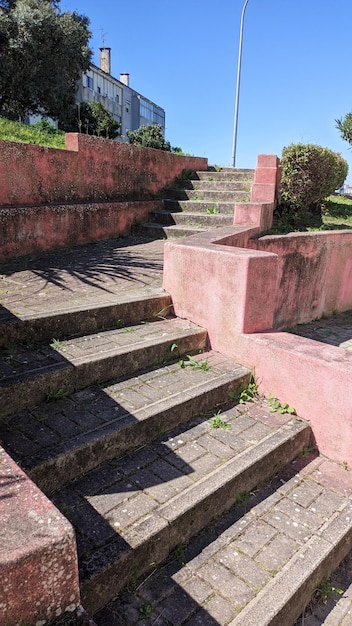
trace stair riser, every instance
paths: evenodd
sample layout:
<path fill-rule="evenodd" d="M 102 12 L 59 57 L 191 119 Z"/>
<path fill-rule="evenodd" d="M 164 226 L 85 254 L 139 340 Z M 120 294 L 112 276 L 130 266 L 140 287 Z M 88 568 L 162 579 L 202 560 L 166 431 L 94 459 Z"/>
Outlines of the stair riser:
<path fill-rule="evenodd" d="M 161 562 L 174 547 L 187 541 L 213 520 L 215 515 L 220 515 L 233 506 L 236 494 L 250 491 L 270 478 L 273 474 L 295 458 L 304 447 L 310 445 L 311 435 L 310 428 L 306 426 L 289 439 L 277 444 L 273 449 L 265 450 L 265 442 L 258 446 L 258 457 L 256 461 L 246 462 L 246 454 L 242 454 L 243 468 L 226 479 L 225 472 L 217 472 L 211 485 L 207 484 L 205 496 L 197 490 L 188 497 L 189 506 L 184 505 L 184 497 L 178 511 L 176 506 L 174 512 L 167 503 L 164 509 L 170 509 L 156 518 L 146 521 L 146 525 L 151 524 L 154 530 L 149 541 L 143 541 L 143 528 L 133 534 L 123 534 L 126 544 L 124 557 L 122 563 L 113 562 L 97 575 L 89 580 L 82 581 L 81 587 L 82 603 L 89 612 L 94 613 L 107 604 L 122 588 L 134 574 L 143 575 L 149 568 L 151 562 L 156 563 Z"/>
<path fill-rule="evenodd" d="M 74 365 L 68 362 L 63 362 L 59 371 L 57 363 L 55 367 L 56 371 L 50 371 L 54 368 L 46 368 L 45 372 L 32 378 L 27 377 L 23 380 L 17 380 L 10 384 L 0 387 L 1 403 L 1 414 L 5 416 L 35 405 L 45 401 L 49 393 L 63 389 L 66 394 L 82 389 L 98 381 L 130 375 L 137 371 L 160 363 L 165 359 L 170 357 L 170 346 L 173 341 L 177 342 L 180 355 L 192 351 L 202 350 L 206 346 L 207 332 L 202 330 L 196 334 L 181 337 L 169 335 L 166 342 L 160 342 L 153 345 L 144 345 L 127 353 L 119 354 L 92 359 L 88 362 Z"/>
<path fill-rule="evenodd" d="M 236 391 L 241 384 L 245 387 L 249 384 L 250 373 L 221 382 L 217 386 L 198 390 L 199 394 L 192 398 L 187 397 L 181 397 L 175 402 L 173 398 L 164 400 L 160 409 L 152 407 L 148 415 L 144 413 L 138 421 L 129 414 L 112 423 L 107 425 L 84 437 L 85 442 L 56 458 L 32 469 L 28 474 L 46 494 L 51 493 L 105 462 L 121 456 L 134 449 L 151 442 L 158 435 L 172 431 L 173 429 L 186 423 L 199 414 L 208 412 L 215 406 L 228 402 L 229 393 Z"/>
<path fill-rule="evenodd" d="M 207 209 L 216 209 L 219 214 L 231 215 L 232 217 L 234 214 L 234 202 L 209 202 L 201 201 L 203 202 L 191 201 L 181 201 L 168 199 L 164 199 L 164 209 L 171 211 L 184 211 L 188 213 L 194 212 L 199 213 L 206 213 Z"/>
<path fill-rule="evenodd" d="M 187 228 L 179 228 L 175 226 L 170 227 L 158 225 L 153 225 L 152 222 L 149 226 L 141 225 L 138 230 L 138 234 L 148 237 L 165 239 L 166 238 L 180 238 L 192 235 L 201 230 L 195 226 Z"/>
<path fill-rule="evenodd" d="M 171 298 L 167 293 L 160 296 L 126 301 L 122 303 L 83 310 L 70 311 L 46 317 L 17 320 L 4 325 L 4 331 L 0 339 L 0 346 L 23 342 L 30 343 L 31 341 L 40 342 L 50 341 L 54 338 L 61 339 L 71 336 L 81 336 L 99 331 L 112 329 L 118 325 L 128 325 L 155 318 L 160 311 L 167 309 L 164 316 L 171 311 Z"/>
<path fill-rule="evenodd" d="M 232 216 L 212 214 L 206 215 L 195 215 L 183 213 L 177 213 L 159 212 L 152 215 L 153 220 L 158 223 L 168 226 L 181 224 L 180 225 L 198 226 L 202 228 L 232 225 L 233 223 L 233 218 Z"/>

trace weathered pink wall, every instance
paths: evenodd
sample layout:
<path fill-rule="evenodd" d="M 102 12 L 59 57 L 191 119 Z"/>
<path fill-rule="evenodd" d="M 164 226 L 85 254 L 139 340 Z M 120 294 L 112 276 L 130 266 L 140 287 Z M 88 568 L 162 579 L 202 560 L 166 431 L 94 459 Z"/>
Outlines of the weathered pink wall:
<path fill-rule="evenodd" d="M 11 258 L 72 245 L 78 245 L 101 240 L 105 240 L 129 233 L 133 224 L 146 221 L 150 212 L 155 209 L 160 207 L 161 202 L 153 200 L 129 202 L 115 202 L 75 204 L 42 205 L 30 207 L 0 207 L 0 259 Z"/>
<path fill-rule="evenodd" d="M 262 251 L 273 253 L 278 256 L 277 272 L 277 286 L 275 292 L 275 310 L 273 324 L 273 328 L 284 328 L 299 323 L 310 321 L 335 312 L 348 310 L 352 308 L 352 231 L 347 231 L 299 233 L 281 236 L 268 236 L 248 240 L 248 247 Z M 248 290 L 256 287 L 248 285 Z"/>
<path fill-rule="evenodd" d="M 177 155 L 168 152 L 126 144 L 76 133 L 66 134 L 66 150 L 62 150 L 0 140 L 0 206 L 17 206 L 56 203 L 139 198 L 158 193 L 165 186 L 171 183 L 185 169 L 207 170 L 207 159 Z"/>
<path fill-rule="evenodd" d="M 146 221 L 150 212 L 159 207 L 160 201 L 151 199 L 185 170 L 207 169 L 207 159 L 183 156 L 163 151 L 124 144 L 75 133 L 66 135 L 66 150 L 61 150 L 10 142 L 0 141 L 0 259 L 4 259 L 57 248 L 102 240 L 129 233 L 133 224 L 137 222 Z"/>
<path fill-rule="evenodd" d="M 14 462 L 0 446 L 1 479 L 0 484 L 0 517 L 1 521 L 0 534 L 0 625 L 15 626 L 19 624 L 42 624 L 47 623 L 66 611 L 73 611 L 80 605 L 80 597 L 75 534 L 71 525 L 38 488 Z"/>

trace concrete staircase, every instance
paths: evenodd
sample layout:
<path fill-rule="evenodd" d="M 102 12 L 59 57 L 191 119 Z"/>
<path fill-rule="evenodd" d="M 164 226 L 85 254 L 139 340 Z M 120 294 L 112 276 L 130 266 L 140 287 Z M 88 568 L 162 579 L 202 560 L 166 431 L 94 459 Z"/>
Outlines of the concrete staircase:
<path fill-rule="evenodd" d="M 163 201 L 163 208 L 152 212 L 150 222 L 138 225 L 138 233 L 148 236 L 165 238 L 186 236 L 214 228 L 233 224 L 234 208 L 234 202 L 249 202 L 251 189 L 254 177 L 254 170 L 246 169 L 223 168 L 219 170 L 211 168 L 206 172 L 202 171 L 191 173 L 187 179 L 180 179 L 178 185 L 165 191 L 165 197 Z"/>
<path fill-rule="evenodd" d="M 250 372 L 234 361 L 212 351 L 207 344 L 207 330 L 171 316 L 172 305 L 167 294 L 158 293 L 90 310 L 76 310 L 61 316 L 33 317 L 22 322 L 16 319 L 6 321 L 6 338 L 1 349 L 1 444 L 73 524 L 77 537 L 82 604 L 98 624 L 188 624 L 279 625 L 292 626 L 322 578 L 346 556 L 352 537 L 352 502 L 327 481 L 326 461 L 312 452 L 312 434 L 309 424 L 292 415 L 272 412 L 266 400 L 256 398 Z"/>

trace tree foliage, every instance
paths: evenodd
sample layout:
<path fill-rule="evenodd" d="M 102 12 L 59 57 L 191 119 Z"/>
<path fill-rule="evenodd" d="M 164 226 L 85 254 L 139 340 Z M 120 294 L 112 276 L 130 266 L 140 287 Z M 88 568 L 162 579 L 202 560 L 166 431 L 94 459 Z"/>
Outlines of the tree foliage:
<path fill-rule="evenodd" d="M 336 128 L 340 131 L 340 134 L 343 140 L 347 141 L 351 146 L 352 144 L 352 112 L 350 113 L 349 113 L 343 118 L 336 120 L 335 119 L 336 124 Z"/>
<path fill-rule="evenodd" d="M 0 0 L 0 111 L 4 114 L 12 114 L 23 117 L 28 114 L 40 114 L 58 119 L 74 102 L 78 80 L 82 71 L 87 71 L 91 58 L 91 51 L 88 46 L 89 35 L 89 19 L 74 12 L 60 13 L 59 1 L 41 0 Z"/>
<path fill-rule="evenodd" d="M 143 126 L 134 131 L 128 130 L 127 135 L 130 143 L 136 145 L 147 147 L 154 148 L 166 151 L 171 151 L 171 147 L 170 142 L 165 140 L 163 133 L 162 125 L 146 125 L 148 126 Z"/>
<path fill-rule="evenodd" d="M 292 144 L 282 150 L 281 165 L 282 174 L 279 193 L 279 202 L 281 209 L 292 214 L 301 212 L 320 213 L 323 200 L 341 186 L 346 178 L 348 171 L 348 165 L 341 155 L 326 148 L 310 144 Z"/>
<path fill-rule="evenodd" d="M 115 120 L 108 110 L 98 101 L 82 102 L 77 108 L 77 116 L 78 130 L 91 134 L 107 138 L 114 139 L 117 137 L 121 124 Z"/>

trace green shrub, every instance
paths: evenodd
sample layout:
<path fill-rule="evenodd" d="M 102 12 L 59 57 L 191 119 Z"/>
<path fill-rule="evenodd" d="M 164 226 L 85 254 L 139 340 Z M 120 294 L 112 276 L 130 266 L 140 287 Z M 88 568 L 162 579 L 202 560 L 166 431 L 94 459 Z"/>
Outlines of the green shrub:
<path fill-rule="evenodd" d="M 341 155 L 326 148 L 310 144 L 292 144 L 283 149 L 281 160 L 282 175 L 279 192 L 279 211 L 294 215 L 304 212 L 315 214 L 320 214 L 323 200 L 337 189 L 341 187 L 347 177 L 348 165 Z"/>
<path fill-rule="evenodd" d="M 127 135 L 130 143 L 136 145 L 158 149 L 166 151 L 171 151 L 170 142 L 166 141 L 163 134 L 163 130 L 161 125 L 146 125 L 148 126 L 143 126 L 134 131 L 128 130 Z"/>

